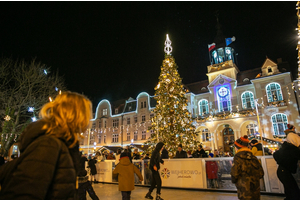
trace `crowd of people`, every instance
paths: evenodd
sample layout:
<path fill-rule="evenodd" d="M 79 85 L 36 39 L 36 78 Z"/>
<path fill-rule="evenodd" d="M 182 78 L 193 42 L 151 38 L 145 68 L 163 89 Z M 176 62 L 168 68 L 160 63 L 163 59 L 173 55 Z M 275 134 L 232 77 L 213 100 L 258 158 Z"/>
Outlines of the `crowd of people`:
<path fill-rule="evenodd" d="M 151 173 L 149 192 L 144 197 L 148 199 L 154 199 L 152 192 L 156 189 L 156 200 L 163 200 L 161 196 L 161 187 L 162 181 L 159 173 L 160 165 L 165 163 L 163 159 L 169 159 L 169 154 L 163 142 L 158 142 L 152 154 L 140 153 L 137 148 L 132 151 L 130 145 L 123 149 L 118 149 L 116 153 L 105 151 L 102 156 L 99 152 L 95 155 L 84 155 L 79 150 L 79 143 L 80 133 L 86 131 L 90 126 L 90 120 L 92 116 L 92 104 L 85 96 L 71 92 L 63 92 L 56 97 L 54 101 L 48 103 L 43 106 L 40 113 L 40 120 L 29 124 L 19 137 L 18 142 L 20 153 L 19 157 L 12 157 L 8 163 L 4 157 L 0 155 L 0 199 L 76 199 L 85 200 L 88 193 L 93 200 L 99 199 L 94 190 L 92 183 L 99 183 L 96 179 L 98 160 L 115 160 L 115 166 L 113 174 L 118 177 L 119 188 L 123 200 L 129 200 L 131 196 L 131 191 L 134 190 L 135 174 L 141 182 L 144 178 L 137 167 L 133 164 L 132 160 L 150 160 L 147 168 Z M 235 153 L 230 170 L 231 180 L 236 186 L 239 199 L 260 199 L 261 178 L 265 175 L 260 161 L 257 157 L 271 152 L 255 139 L 250 141 L 246 135 L 234 141 Z M 300 156 L 300 137 L 295 131 L 295 127 L 289 124 L 285 132 L 287 137 L 281 148 L 272 155 L 278 164 L 277 175 L 282 183 L 287 200 L 300 199 L 300 190 L 292 174 L 296 173 Z M 200 144 L 194 152 L 183 150 L 183 146 L 179 143 L 174 159 L 189 158 L 209 158 L 234 156 L 229 152 L 220 154 L 217 149 L 207 152 Z M 219 170 L 220 166 L 212 159 L 206 159 L 206 173 L 211 187 L 218 187 Z"/>

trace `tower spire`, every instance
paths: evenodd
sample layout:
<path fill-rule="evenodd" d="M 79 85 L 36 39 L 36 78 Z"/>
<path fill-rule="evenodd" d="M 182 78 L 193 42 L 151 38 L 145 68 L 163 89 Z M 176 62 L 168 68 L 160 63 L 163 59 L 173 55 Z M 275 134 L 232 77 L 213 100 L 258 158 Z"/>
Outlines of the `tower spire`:
<path fill-rule="evenodd" d="M 166 34 L 166 39 L 165 44 L 164 51 L 167 55 L 171 55 L 172 49 L 171 43 L 172 43 L 170 39 L 169 38 L 168 34 Z"/>

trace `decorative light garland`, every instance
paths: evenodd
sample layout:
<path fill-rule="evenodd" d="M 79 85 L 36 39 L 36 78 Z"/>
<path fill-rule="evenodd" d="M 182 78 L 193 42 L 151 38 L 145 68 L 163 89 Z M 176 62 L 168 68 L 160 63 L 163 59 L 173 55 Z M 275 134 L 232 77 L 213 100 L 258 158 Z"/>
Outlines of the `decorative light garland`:
<path fill-rule="evenodd" d="M 298 79 L 298 90 L 300 87 L 300 15 L 299 11 L 300 7 L 298 6 L 300 6 L 300 2 L 298 1 L 296 5 L 297 15 L 298 19 L 298 23 L 297 24 L 298 28 L 295 29 L 298 31 L 298 41 L 296 50 L 298 50 L 298 76 L 297 81 Z"/>

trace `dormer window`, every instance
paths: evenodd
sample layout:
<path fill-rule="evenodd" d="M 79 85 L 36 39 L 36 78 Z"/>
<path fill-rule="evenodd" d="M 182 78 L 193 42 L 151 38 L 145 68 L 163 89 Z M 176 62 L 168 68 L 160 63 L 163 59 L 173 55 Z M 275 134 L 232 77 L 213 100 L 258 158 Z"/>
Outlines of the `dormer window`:
<path fill-rule="evenodd" d="M 107 109 L 103 109 L 102 114 L 103 116 L 107 115 Z"/>
<path fill-rule="evenodd" d="M 115 109 L 115 114 L 118 114 L 118 108 Z"/>
<path fill-rule="evenodd" d="M 141 103 L 141 108 L 146 108 L 146 101 L 142 102 Z"/>
<path fill-rule="evenodd" d="M 268 73 L 272 73 L 273 72 L 271 67 L 268 67 Z"/>
<path fill-rule="evenodd" d="M 128 108 L 130 112 L 132 109 L 132 107 L 130 105 L 129 108 Z"/>
<path fill-rule="evenodd" d="M 201 90 L 206 90 L 206 87 L 202 87 Z"/>
<path fill-rule="evenodd" d="M 246 78 L 242 81 L 245 82 L 249 82 L 249 78 Z"/>

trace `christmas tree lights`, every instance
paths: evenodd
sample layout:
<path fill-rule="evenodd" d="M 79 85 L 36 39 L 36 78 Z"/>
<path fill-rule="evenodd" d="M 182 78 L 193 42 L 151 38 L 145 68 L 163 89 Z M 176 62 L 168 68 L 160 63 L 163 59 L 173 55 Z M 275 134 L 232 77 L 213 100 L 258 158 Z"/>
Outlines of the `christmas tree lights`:
<path fill-rule="evenodd" d="M 149 145 L 148 151 L 151 152 L 154 150 L 156 144 L 161 141 L 164 142 L 168 151 L 170 156 L 174 156 L 177 150 L 179 144 L 182 144 L 184 150 L 194 150 L 199 143 L 197 140 L 197 133 L 195 133 L 195 128 L 192 124 L 192 119 L 191 115 L 187 109 L 187 103 L 188 101 L 185 95 L 187 91 L 183 88 L 182 80 L 177 70 L 177 66 L 174 58 L 171 54 L 172 50 L 171 43 L 168 34 L 167 37 L 164 50 L 166 54 L 162 65 L 158 83 L 155 89 L 155 99 L 157 102 L 156 106 L 152 112 L 156 115 L 151 120 L 150 130 L 153 132 L 144 144 Z"/>
<path fill-rule="evenodd" d="M 300 2 L 298 1 L 296 5 L 297 14 L 298 18 L 298 25 L 297 23 L 298 28 L 295 29 L 298 31 L 298 41 L 296 50 L 298 50 L 298 79 L 297 77 L 298 81 L 298 90 L 300 86 L 300 15 L 299 11 L 300 7 L 298 6 L 300 6 Z"/>

